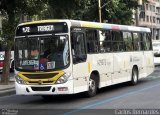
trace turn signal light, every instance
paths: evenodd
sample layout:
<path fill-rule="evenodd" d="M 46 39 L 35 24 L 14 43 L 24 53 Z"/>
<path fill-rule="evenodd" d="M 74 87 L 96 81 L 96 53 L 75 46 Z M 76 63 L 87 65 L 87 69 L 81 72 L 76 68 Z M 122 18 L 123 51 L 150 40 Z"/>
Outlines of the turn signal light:
<path fill-rule="evenodd" d="M 58 91 L 68 91 L 68 87 L 58 87 Z"/>

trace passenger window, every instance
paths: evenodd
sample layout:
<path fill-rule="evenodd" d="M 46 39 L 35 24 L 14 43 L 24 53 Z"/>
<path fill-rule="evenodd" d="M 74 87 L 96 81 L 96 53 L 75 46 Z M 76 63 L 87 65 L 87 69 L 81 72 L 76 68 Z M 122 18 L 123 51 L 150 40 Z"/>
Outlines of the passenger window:
<path fill-rule="evenodd" d="M 72 47 L 73 61 L 75 63 L 82 62 L 86 60 L 86 55 L 87 57 L 86 52 L 85 40 L 84 33 L 78 32 L 73 32 L 71 36 L 71 38 L 72 44 L 71 42 Z"/>
<path fill-rule="evenodd" d="M 112 39 L 113 47 L 113 51 L 125 51 L 124 43 L 122 33 L 121 31 L 112 31 Z"/>
<path fill-rule="evenodd" d="M 144 33 L 143 36 L 143 38 L 144 50 L 152 50 L 151 37 L 152 36 L 148 33 Z"/>
<path fill-rule="evenodd" d="M 112 40 L 111 31 L 103 30 L 104 31 L 99 31 L 100 39 L 100 52 L 103 52 L 101 53 L 106 52 L 111 52 L 112 50 Z"/>
<path fill-rule="evenodd" d="M 140 37 L 141 39 L 140 33 L 133 33 L 133 37 L 134 41 L 133 39 L 134 43 L 134 50 L 136 51 L 140 51 L 141 49 L 141 41 Z"/>
<path fill-rule="evenodd" d="M 97 30 L 86 30 L 86 34 L 87 44 L 87 49 L 88 53 L 98 53 L 99 51 L 99 39 Z"/>
<path fill-rule="evenodd" d="M 129 32 L 123 32 L 123 38 L 126 50 L 127 51 L 133 51 L 133 45 L 132 34 Z"/>

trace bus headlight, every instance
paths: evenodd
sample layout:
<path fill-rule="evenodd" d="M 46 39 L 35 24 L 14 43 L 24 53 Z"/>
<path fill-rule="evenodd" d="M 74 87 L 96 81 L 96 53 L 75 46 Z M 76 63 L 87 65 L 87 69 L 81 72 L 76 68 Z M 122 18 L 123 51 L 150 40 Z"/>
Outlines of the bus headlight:
<path fill-rule="evenodd" d="M 60 77 L 56 82 L 56 84 L 62 84 L 67 82 L 69 77 L 72 75 L 70 73 L 66 73 Z"/>
<path fill-rule="evenodd" d="M 22 84 L 26 84 L 24 80 L 17 75 L 15 77 L 17 83 Z"/>

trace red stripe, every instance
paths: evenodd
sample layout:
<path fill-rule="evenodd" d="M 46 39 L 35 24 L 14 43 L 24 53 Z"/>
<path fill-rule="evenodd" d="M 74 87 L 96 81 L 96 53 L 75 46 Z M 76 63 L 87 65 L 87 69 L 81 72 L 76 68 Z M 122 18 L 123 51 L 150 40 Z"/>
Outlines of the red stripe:
<path fill-rule="evenodd" d="M 114 26 L 116 25 L 112 26 L 112 29 L 115 30 L 120 30 L 119 26 Z"/>

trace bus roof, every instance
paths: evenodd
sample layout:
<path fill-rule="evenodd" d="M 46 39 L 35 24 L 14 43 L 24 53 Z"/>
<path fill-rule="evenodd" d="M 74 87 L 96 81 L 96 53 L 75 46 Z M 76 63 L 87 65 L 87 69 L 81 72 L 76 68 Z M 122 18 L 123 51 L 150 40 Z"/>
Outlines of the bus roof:
<path fill-rule="evenodd" d="M 114 24 L 104 23 L 94 22 L 84 21 L 76 20 L 62 19 L 64 20 L 60 19 L 62 20 L 44 20 L 36 21 L 28 22 L 20 24 L 19 25 L 19 26 L 31 24 L 38 24 L 45 23 L 60 22 L 65 22 L 70 23 L 72 27 L 77 27 L 92 28 L 96 28 L 100 29 L 113 30 L 129 31 L 142 32 L 150 32 L 152 31 L 148 28 L 142 27 L 130 26 L 124 25 Z"/>

